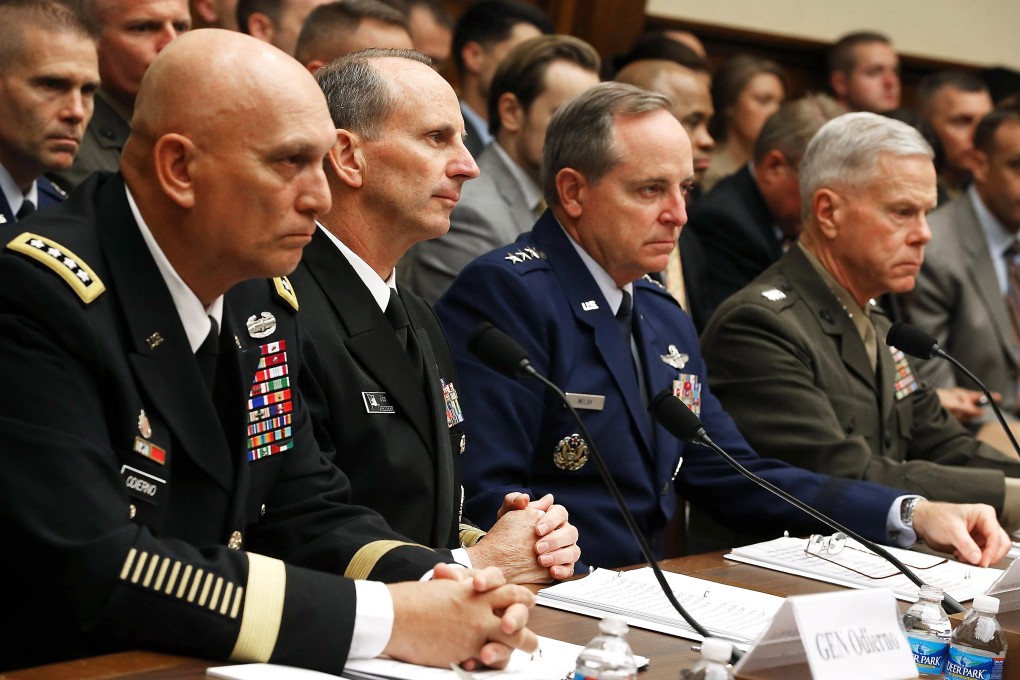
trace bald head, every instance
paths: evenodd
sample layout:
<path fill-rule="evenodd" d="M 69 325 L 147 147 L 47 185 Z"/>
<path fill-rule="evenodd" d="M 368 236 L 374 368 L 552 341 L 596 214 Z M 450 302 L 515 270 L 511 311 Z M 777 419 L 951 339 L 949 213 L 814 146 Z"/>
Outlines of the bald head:
<path fill-rule="evenodd" d="M 323 96 L 314 79 L 300 64 L 279 50 L 250 36 L 218 29 L 202 29 L 188 33 L 172 43 L 153 61 L 140 88 L 129 138 L 120 161 L 125 180 L 148 227 L 177 272 L 206 305 L 242 279 L 283 275 L 292 271 L 315 228 L 316 217 L 329 211 L 330 201 L 322 163 L 336 137 Z"/>

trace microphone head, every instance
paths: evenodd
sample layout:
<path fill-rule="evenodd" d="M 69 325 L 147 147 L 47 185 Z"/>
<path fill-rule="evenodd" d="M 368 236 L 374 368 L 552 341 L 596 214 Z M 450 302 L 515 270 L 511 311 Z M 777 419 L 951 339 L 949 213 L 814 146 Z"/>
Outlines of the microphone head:
<path fill-rule="evenodd" d="M 680 399 L 675 397 L 672 391 L 667 388 L 656 394 L 649 403 L 648 410 L 656 421 L 675 437 L 684 442 L 692 442 L 699 441 L 705 432 L 700 419 Z"/>
<path fill-rule="evenodd" d="M 468 349 L 487 366 L 510 378 L 517 378 L 525 375 L 525 368 L 530 366 L 530 360 L 525 350 L 512 338 L 489 322 L 485 321 L 479 324 L 470 336 L 467 345 Z"/>
<path fill-rule="evenodd" d="M 886 343 L 913 357 L 927 359 L 934 357 L 939 348 L 935 338 L 914 325 L 901 322 L 895 322 L 887 334 Z"/>

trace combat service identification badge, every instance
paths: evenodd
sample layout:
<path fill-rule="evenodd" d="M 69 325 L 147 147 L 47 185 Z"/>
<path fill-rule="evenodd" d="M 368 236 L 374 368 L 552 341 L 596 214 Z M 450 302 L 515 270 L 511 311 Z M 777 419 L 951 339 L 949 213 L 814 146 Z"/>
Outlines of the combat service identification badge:
<path fill-rule="evenodd" d="M 588 457 L 587 447 L 585 441 L 576 433 L 562 439 L 556 446 L 554 453 L 553 461 L 557 468 L 567 471 L 576 471 L 583 467 L 587 461 Z"/>
<path fill-rule="evenodd" d="M 257 317 L 253 314 L 247 319 L 246 324 L 249 335 L 253 338 L 259 339 L 264 338 L 274 333 L 277 327 L 277 323 L 275 317 L 269 312 L 264 311 Z"/>

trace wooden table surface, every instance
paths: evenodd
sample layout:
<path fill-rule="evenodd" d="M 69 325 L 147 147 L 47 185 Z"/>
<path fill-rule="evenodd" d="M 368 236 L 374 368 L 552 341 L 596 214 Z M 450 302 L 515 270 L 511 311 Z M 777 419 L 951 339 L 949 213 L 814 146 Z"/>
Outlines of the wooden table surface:
<path fill-rule="evenodd" d="M 109 655 L 0 674 L 0 678 L 14 680 L 103 680 L 117 678 L 136 678 L 144 680 L 201 680 L 207 667 L 225 663 L 146 652 L 135 651 Z M 832 591 L 839 587 L 769 570 L 725 560 L 722 551 L 700 555 L 664 560 L 661 565 L 664 570 L 682 573 L 703 579 L 781 596 Z M 641 680 L 678 679 L 680 669 L 690 667 L 699 656 L 691 650 L 692 641 L 632 627 L 627 637 L 634 652 L 652 659 L 650 667 L 639 675 Z M 532 611 L 529 626 L 538 634 L 582 645 L 586 644 L 597 632 L 597 619 L 539 606 Z M 781 669 L 754 678 L 787 678 L 791 680 L 810 677 L 802 669 Z"/>

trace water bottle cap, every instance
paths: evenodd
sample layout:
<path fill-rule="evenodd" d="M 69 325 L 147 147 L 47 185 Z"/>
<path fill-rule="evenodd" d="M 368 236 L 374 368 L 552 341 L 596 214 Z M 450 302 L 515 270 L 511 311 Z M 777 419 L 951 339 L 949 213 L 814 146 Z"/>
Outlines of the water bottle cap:
<path fill-rule="evenodd" d="M 936 586 L 928 585 L 926 584 L 920 588 L 919 595 L 921 598 L 933 600 L 942 601 L 944 595 L 944 591 Z"/>
<path fill-rule="evenodd" d="M 982 612 L 996 614 L 999 609 L 999 602 L 998 598 L 985 595 L 978 595 L 974 597 L 972 604 L 972 608 Z"/>
<path fill-rule="evenodd" d="M 629 629 L 624 619 L 616 616 L 607 616 L 600 621 L 599 628 L 600 632 L 611 635 L 622 636 L 626 635 Z"/>
<path fill-rule="evenodd" d="M 721 639 L 709 637 L 703 640 L 701 647 L 701 654 L 703 658 L 722 663 L 728 663 L 732 654 L 732 645 L 731 643 Z"/>

